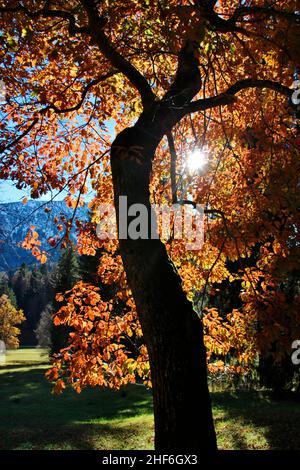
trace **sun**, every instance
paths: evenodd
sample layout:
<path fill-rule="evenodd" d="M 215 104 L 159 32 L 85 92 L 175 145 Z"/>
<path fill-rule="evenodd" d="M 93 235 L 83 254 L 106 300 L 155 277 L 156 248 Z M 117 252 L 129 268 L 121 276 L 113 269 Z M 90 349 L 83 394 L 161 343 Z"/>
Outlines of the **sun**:
<path fill-rule="evenodd" d="M 208 163 L 208 157 L 206 152 L 202 149 L 196 149 L 187 155 L 187 165 L 189 170 L 193 172 L 194 171 L 201 170 L 205 168 L 205 167 Z"/>

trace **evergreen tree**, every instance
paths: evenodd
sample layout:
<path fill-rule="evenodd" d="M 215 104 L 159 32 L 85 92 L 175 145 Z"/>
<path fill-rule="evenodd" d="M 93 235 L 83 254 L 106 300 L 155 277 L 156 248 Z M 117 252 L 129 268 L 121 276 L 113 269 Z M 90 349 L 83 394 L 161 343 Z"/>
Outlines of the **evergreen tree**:
<path fill-rule="evenodd" d="M 13 276 L 11 281 L 11 285 L 13 289 L 16 296 L 19 307 L 26 311 L 26 304 L 31 274 L 29 269 L 25 263 L 22 263 L 21 267 L 15 272 Z"/>
<path fill-rule="evenodd" d="M 81 255 L 79 259 L 80 278 L 85 282 L 87 282 L 95 285 L 99 285 L 99 280 L 98 271 L 99 261 L 101 254 L 102 250 L 98 250 L 95 256 L 85 255 Z"/>
<path fill-rule="evenodd" d="M 9 285 L 9 281 L 8 276 L 4 275 L 1 275 L 0 282 L 0 296 L 5 295 L 9 298 L 11 304 L 15 307 L 17 307 L 17 300 L 15 294 L 13 290 Z"/>
<path fill-rule="evenodd" d="M 21 345 L 29 345 L 31 346 L 36 344 L 36 336 L 34 332 L 37 327 L 42 312 L 53 296 L 53 289 L 50 280 L 50 276 L 49 269 L 43 265 L 36 265 L 29 268 L 24 262 L 21 267 L 9 276 L 9 282 L 8 286 L 12 289 L 15 295 L 18 307 L 22 308 L 26 317 L 26 321 L 21 326 L 21 335 L 20 339 Z"/>
<path fill-rule="evenodd" d="M 55 312 L 63 305 L 55 300 L 55 295 L 58 293 L 62 293 L 72 288 L 80 278 L 78 258 L 72 245 L 69 245 L 62 253 L 56 268 L 51 276 L 52 284 L 54 291 L 54 298 L 52 303 L 53 311 Z M 51 354 L 58 353 L 62 348 L 66 347 L 70 330 L 66 325 L 55 326 L 51 321 Z"/>

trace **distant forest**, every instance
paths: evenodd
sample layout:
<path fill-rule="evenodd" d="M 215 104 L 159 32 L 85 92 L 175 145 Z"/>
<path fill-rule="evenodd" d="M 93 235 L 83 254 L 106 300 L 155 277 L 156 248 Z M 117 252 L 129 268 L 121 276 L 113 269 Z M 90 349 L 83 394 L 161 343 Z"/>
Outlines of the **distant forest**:
<path fill-rule="evenodd" d="M 8 295 L 13 305 L 23 310 L 27 320 L 20 325 L 21 332 L 20 341 L 20 346 L 36 346 L 38 342 L 36 331 L 40 323 L 40 329 L 44 328 L 42 318 L 43 314 L 47 317 L 58 308 L 55 299 L 56 293 L 70 289 L 79 280 L 92 281 L 96 275 L 96 266 L 95 257 L 85 256 L 78 256 L 75 251 L 72 245 L 62 251 L 59 259 L 56 263 L 51 263 L 31 265 L 24 263 L 18 269 L 0 273 L 0 296 L 4 294 Z M 50 332 L 41 332 L 41 334 L 47 334 Z M 49 328 L 49 321 L 46 327 Z"/>

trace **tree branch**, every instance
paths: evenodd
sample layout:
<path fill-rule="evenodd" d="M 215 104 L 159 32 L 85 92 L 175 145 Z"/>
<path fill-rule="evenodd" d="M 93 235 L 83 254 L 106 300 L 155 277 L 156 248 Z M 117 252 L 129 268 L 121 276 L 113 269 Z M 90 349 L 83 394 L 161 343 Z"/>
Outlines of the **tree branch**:
<path fill-rule="evenodd" d="M 172 131 L 169 131 L 167 134 L 168 143 L 170 152 L 170 170 L 171 184 L 172 200 L 172 204 L 176 204 L 178 202 L 177 197 L 177 192 L 176 171 L 176 164 L 177 156 Z"/>
<path fill-rule="evenodd" d="M 52 109 L 56 112 L 54 113 L 60 114 L 75 111 L 79 109 L 82 105 L 89 90 L 94 86 L 105 80 L 110 77 L 111 77 L 117 73 L 119 73 L 115 70 L 114 70 L 112 71 L 111 71 L 106 74 L 92 80 L 86 86 L 83 90 L 82 93 L 80 101 L 75 105 L 71 107 L 67 108 L 58 108 L 55 104 L 51 104 L 41 110 L 41 113 L 45 113 L 47 110 Z"/>
<path fill-rule="evenodd" d="M 201 14 L 215 30 L 222 33 L 231 32 L 238 32 L 247 36 L 252 36 L 253 33 L 236 24 L 243 21 L 240 19 L 247 15 L 260 14 L 268 15 L 266 17 L 278 16 L 293 22 L 300 22 L 300 15 L 297 13 L 283 10 L 283 11 L 270 7 L 248 6 L 237 7 L 230 18 L 226 20 L 220 16 L 214 11 L 214 7 L 217 2 L 206 0 L 198 0 L 197 3 L 198 8 Z"/>
<path fill-rule="evenodd" d="M 182 106 L 186 103 L 191 101 L 196 94 L 200 91 L 201 85 L 201 78 L 199 70 L 199 61 L 197 57 L 197 49 L 199 45 L 196 41 L 187 40 L 182 47 L 179 54 L 177 70 L 175 78 L 169 89 L 161 101 L 164 102 L 170 102 L 174 106 Z"/>
<path fill-rule="evenodd" d="M 0 145 L 0 153 L 2 153 L 9 149 L 15 145 L 25 136 L 30 132 L 37 123 L 38 122 L 38 118 L 35 118 L 27 128 L 16 138 L 11 142 L 5 146 Z"/>
<path fill-rule="evenodd" d="M 226 105 L 233 103 L 235 99 L 235 95 L 239 92 L 245 89 L 252 88 L 265 88 L 270 89 L 288 97 L 291 95 L 292 91 L 291 89 L 277 82 L 274 82 L 270 80 L 263 80 L 255 79 L 247 78 L 249 79 L 244 79 L 237 82 L 232 86 L 228 88 L 225 92 L 213 97 L 204 99 L 200 99 L 190 103 L 184 107 L 184 115 L 191 113 L 208 109 L 219 106 Z"/>
<path fill-rule="evenodd" d="M 0 13 L 15 13 L 22 12 L 26 14 L 30 18 L 35 19 L 40 17 L 47 18 L 60 18 L 69 21 L 69 33 L 72 37 L 77 34 L 88 33 L 88 28 L 84 26 L 80 27 L 76 25 L 76 21 L 74 16 L 69 12 L 61 10 L 51 10 L 47 8 L 42 8 L 36 11 L 32 12 L 22 5 L 19 5 L 15 7 L 0 7 Z"/>
<path fill-rule="evenodd" d="M 111 63 L 115 67 L 124 74 L 140 94 L 144 109 L 152 105 L 155 99 L 155 97 L 148 82 L 142 74 L 125 58 L 115 49 L 103 31 L 104 23 L 103 18 L 100 17 L 94 0 L 81 0 L 82 3 L 87 13 L 89 22 L 89 29 L 93 39 L 98 46 L 100 50 Z"/>
<path fill-rule="evenodd" d="M 282 10 L 278 10 L 274 8 L 269 7 L 249 6 L 244 6 L 242 7 L 238 7 L 234 12 L 232 16 L 229 21 L 233 22 L 234 24 L 239 21 L 241 17 L 254 14 L 264 14 L 268 16 L 279 16 L 293 22 L 300 22 L 300 17 L 299 13 L 288 11 Z"/>

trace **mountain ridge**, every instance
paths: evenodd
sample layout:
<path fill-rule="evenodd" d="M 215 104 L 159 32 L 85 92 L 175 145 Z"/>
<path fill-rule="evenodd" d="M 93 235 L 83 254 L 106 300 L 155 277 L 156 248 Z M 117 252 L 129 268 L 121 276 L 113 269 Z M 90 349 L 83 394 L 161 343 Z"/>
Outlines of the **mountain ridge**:
<path fill-rule="evenodd" d="M 61 220 L 61 217 L 68 219 L 72 217 L 75 209 L 67 207 L 64 201 L 38 201 L 30 200 L 25 204 L 22 202 L 12 202 L 0 203 L 0 271 L 5 271 L 14 270 L 21 266 L 24 262 L 27 264 L 33 264 L 37 263 L 36 259 L 32 256 L 31 252 L 24 249 L 19 245 L 23 241 L 31 226 L 34 226 L 39 235 L 39 239 L 42 243 L 41 247 L 46 250 L 50 248 L 47 239 L 53 237 L 58 233 L 57 227 L 57 222 L 54 222 L 54 218 Z M 88 220 L 88 206 L 77 207 L 76 215 L 80 220 Z M 52 249 L 50 253 L 49 259 L 55 261 L 59 255 L 59 249 L 54 250 Z M 76 238 L 75 229 L 73 228 L 71 232 L 71 237 L 75 242 Z"/>

